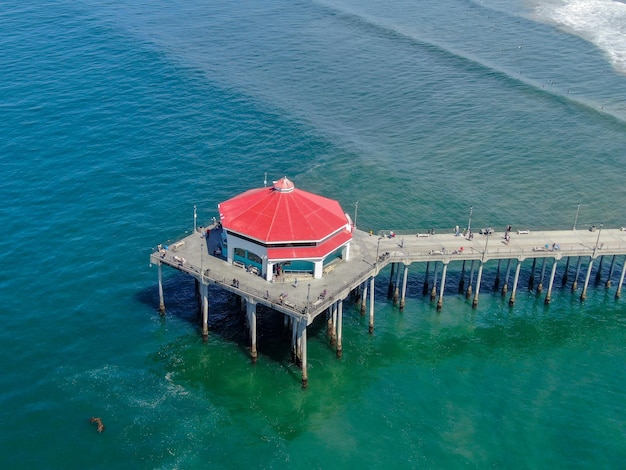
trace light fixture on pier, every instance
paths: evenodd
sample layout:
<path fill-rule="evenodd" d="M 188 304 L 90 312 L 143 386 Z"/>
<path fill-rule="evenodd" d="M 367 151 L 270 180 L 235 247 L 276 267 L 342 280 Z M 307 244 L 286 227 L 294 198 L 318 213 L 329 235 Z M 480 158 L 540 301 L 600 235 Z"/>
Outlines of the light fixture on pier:
<path fill-rule="evenodd" d="M 598 234 L 596 242 L 595 250 L 594 251 L 594 256 L 597 251 L 599 247 L 599 242 L 601 231 L 603 226 L 602 222 L 599 227 Z"/>
<path fill-rule="evenodd" d="M 379 254 L 380 242 L 383 238 L 384 237 L 380 237 L 378 238 L 377 247 L 376 262 L 374 263 L 378 264 L 379 258 Z"/>
<path fill-rule="evenodd" d="M 576 230 L 576 225 L 579 213 L 579 211 L 581 204 L 577 204 L 577 209 L 575 218 L 572 230 Z"/>
<path fill-rule="evenodd" d="M 307 295 L 307 313 L 309 312 L 310 308 L 310 303 L 309 305 L 310 299 L 310 293 L 311 285 L 309 282 L 308 286 Z"/>
<path fill-rule="evenodd" d="M 489 238 L 489 236 L 491 232 L 490 226 L 487 227 L 489 227 L 486 231 L 485 233 L 486 237 L 485 249 L 484 250 L 483 257 L 483 261 L 487 253 L 488 244 Z"/>

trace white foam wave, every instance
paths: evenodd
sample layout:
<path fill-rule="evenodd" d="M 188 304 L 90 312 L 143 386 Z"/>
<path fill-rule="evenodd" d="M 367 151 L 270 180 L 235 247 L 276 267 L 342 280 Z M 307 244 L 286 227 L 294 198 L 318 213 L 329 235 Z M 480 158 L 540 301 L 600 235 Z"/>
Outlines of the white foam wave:
<path fill-rule="evenodd" d="M 605 52 L 611 64 L 620 72 L 626 73 L 626 3 L 613 0 L 564 0 L 556 2 L 552 1 L 544 2 L 535 8 L 535 13 L 538 17 L 552 22 L 593 43 Z"/>

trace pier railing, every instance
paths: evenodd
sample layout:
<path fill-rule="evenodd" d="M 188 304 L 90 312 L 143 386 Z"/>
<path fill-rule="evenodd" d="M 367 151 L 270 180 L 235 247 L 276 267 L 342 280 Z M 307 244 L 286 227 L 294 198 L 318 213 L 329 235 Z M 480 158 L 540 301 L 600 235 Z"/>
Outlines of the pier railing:
<path fill-rule="evenodd" d="M 188 237 L 194 233 L 193 230 L 188 230 L 176 236 L 168 238 L 167 240 L 163 241 L 160 245 L 151 247 L 152 254 L 153 253 L 155 253 L 159 251 L 161 247 L 163 247 L 175 244 L 175 243 Z"/>
<path fill-rule="evenodd" d="M 424 250 L 420 251 L 391 251 L 388 259 L 380 260 L 382 264 L 386 265 L 390 262 L 417 262 L 431 260 L 444 260 L 451 261 L 457 258 L 461 260 L 466 259 L 486 260 L 495 259 L 522 258 L 526 259 L 534 257 L 540 257 L 559 258 L 572 256 L 613 255 L 620 255 L 626 253 L 626 244 L 604 244 L 598 247 L 581 245 L 573 246 L 560 246 L 557 250 L 550 247 L 537 247 L 531 250 L 513 247 L 500 247 L 494 248 L 490 247 L 485 251 L 469 247 L 461 251 Z"/>
<path fill-rule="evenodd" d="M 392 233 L 397 237 L 421 236 L 446 234 L 447 235 L 456 233 L 456 227 L 439 227 L 434 225 L 427 228 L 395 229 L 383 229 L 372 231 L 372 234 L 381 237 L 388 237 Z M 597 222 L 589 223 L 581 222 L 577 222 L 575 230 L 572 226 L 554 225 L 527 225 L 519 224 L 512 229 L 512 234 L 520 230 L 526 230 L 533 232 L 566 231 L 570 230 L 577 231 L 593 230 L 601 224 Z M 506 226 L 502 225 L 476 225 L 471 227 L 471 231 L 476 235 L 479 235 L 482 229 L 491 228 L 495 234 L 506 232 Z M 623 228 L 618 225 L 614 227 L 604 225 L 602 229 L 608 229 L 612 228 L 616 229 Z M 467 226 L 459 226 L 459 232 L 463 234 Z M 366 232 L 370 231 L 364 229 Z"/>
<path fill-rule="evenodd" d="M 169 254 L 160 257 L 156 248 L 152 255 L 155 262 L 163 262 L 202 281 L 210 281 L 223 286 L 234 292 L 250 295 L 269 304 L 270 308 L 287 310 L 299 315 L 322 311 L 331 306 L 336 300 L 345 298 L 352 286 L 358 285 L 376 274 L 378 270 L 383 268 L 385 264 L 381 263 L 377 266 L 367 267 L 350 279 L 341 282 L 347 287 L 338 291 L 322 296 L 317 296 L 304 303 L 292 303 L 286 295 L 280 294 L 279 296 L 273 295 L 268 290 L 262 291 L 254 288 L 247 284 L 240 287 L 235 279 L 230 279 L 222 275 L 218 276 L 208 268 L 202 272 L 196 267 L 185 262 L 177 261 L 175 255 Z"/>

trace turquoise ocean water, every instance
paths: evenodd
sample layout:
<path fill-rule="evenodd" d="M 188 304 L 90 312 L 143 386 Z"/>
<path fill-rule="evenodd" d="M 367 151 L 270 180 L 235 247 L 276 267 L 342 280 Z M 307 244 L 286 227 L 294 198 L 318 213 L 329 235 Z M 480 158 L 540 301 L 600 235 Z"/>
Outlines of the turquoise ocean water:
<path fill-rule="evenodd" d="M 584 303 L 565 286 L 546 308 L 542 296 L 522 288 L 514 308 L 490 290 L 494 270 L 486 273 L 477 310 L 454 292 L 459 273 L 451 272 L 442 313 L 420 294 L 424 267 L 412 269 L 406 311 L 400 312 L 385 299 L 388 271 L 378 278 L 375 333 L 351 305 L 344 308 L 344 356 L 337 360 L 320 323 L 309 331 L 309 389 L 300 389 L 300 371 L 289 363 L 288 340 L 280 336 L 281 319 L 266 311 L 259 316 L 259 364 L 251 366 L 233 299 L 213 291 L 209 341 L 203 344 L 198 331 L 192 281 L 166 269 L 166 319 L 158 317 L 157 272 L 147 261 L 152 246 L 192 229 L 194 204 L 202 223 L 217 214 L 216 204 L 238 193 L 286 175 L 300 188 L 337 199 L 351 215 L 358 200 L 358 226 L 365 230 L 463 227 L 473 206 L 473 226 L 570 228 L 580 203 L 578 227 L 624 225 L 626 138 L 626 3 L 606 0 L 436 0 L 387 2 L 371 0 L 200 2 L 88 0 L 5 1 L 0 4 L 0 127 L 2 267 L 0 271 L 0 465 L 7 468 L 621 468 L 626 458 L 625 364 L 626 300 L 614 301 L 614 288 L 594 287 Z M 98 435 L 88 417 L 101 416 L 107 431 Z"/>

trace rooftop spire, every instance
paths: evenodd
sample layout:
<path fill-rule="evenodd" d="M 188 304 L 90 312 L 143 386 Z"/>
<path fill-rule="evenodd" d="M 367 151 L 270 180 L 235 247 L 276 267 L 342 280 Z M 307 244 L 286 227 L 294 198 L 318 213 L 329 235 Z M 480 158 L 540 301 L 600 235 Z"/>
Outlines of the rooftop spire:
<path fill-rule="evenodd" d="M 293 183 L 285 176 L 281 179 L 273 182 L 273 189 L 277 191 L 285 193 L 293 191 L 295 187 Z"/>

